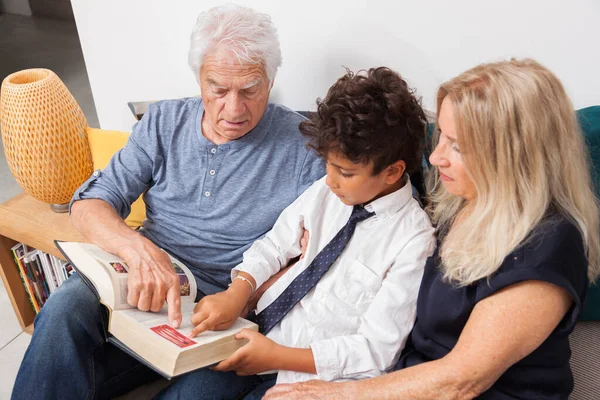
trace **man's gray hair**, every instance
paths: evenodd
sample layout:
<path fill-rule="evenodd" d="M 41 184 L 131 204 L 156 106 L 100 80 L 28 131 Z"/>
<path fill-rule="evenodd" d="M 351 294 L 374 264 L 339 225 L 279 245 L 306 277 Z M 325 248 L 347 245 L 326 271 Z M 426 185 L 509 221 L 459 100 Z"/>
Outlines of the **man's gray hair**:
<path fill-rule="evenodd" d="M 272 83 L 275 77 L 276 73 L 282 62 L 281 51 L 276 29 L 268 15 L 257 12 L 250 8 L 232 4 L 228 4 L 209 9 L 198 16 L 196 24 L 192 33 L 189 54 L 189 64 L 199 82 L 199 73 L 204 61 L 206 54 L 222 46 L 233 53 L 241 63 L 247 63 L 251 64 L 264 63 L 268 79 Z"/>

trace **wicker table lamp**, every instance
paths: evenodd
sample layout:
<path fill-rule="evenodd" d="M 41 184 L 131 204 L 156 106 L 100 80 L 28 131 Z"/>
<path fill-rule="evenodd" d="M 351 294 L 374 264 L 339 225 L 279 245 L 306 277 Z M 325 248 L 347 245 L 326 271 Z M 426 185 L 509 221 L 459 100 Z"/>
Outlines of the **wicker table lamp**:
<path fill-rule="evenodd" d="M 10 169 L 17 182 L 26 193 L 43 202 L 50 203 L 54 211 L 61 212 L 67 211 L 68 204 L 74 192 L 93 172 L 91 154 L 86 133 L 87 122 L 80 107 L 58 76 L 48 69 L 29 69 L 13 73 L 3 80 L 0 95 L 0 126 L 6 159 Z"/>

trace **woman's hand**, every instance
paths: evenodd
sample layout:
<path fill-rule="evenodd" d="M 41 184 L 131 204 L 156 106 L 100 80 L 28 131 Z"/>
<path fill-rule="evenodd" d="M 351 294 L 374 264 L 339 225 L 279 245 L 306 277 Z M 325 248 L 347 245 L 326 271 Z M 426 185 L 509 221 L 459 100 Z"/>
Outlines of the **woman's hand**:
<path fill-rule="evenodd" d="M 347 382 L 341 383 L 326 382 L 318 380 L 312 380 L 310 381 L 292 384 L 283 384 L 277 385 L 266 392 L 262 400 L 304 400 L 308 399 L 323 400 L 345 400 L 356 397 L 356 393 L 353 395 L 348 393 L 347 389 L 351 383 Z"/>
<path fill-rule="evenodd" d="M 248 329 L 243 329 L 235 335 L 236 340 L 247 339 L 249 342 L 235 352 L 227 359 L 221 362 L 213 368 L 216 371 L 235 371 L 239 376 L 253 375 L 278 368 L 276 364 L 281 346 L 259 333 Z"/>

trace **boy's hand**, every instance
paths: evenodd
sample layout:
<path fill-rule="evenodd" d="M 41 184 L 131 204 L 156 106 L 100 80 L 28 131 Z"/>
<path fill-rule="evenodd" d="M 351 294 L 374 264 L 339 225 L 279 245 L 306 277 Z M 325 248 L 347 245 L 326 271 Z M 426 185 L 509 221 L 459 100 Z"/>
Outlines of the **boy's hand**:
<path fill-rule="evenodd" d="M 199 301 L 194 309 L 194 314 L 191 319 L 192 322 L 195 326 L 188 337 L 194 337 L 207 330 L 223 330 L 229 328 L 236 320 L 240 315 L 246 304 L 251 291 L 249 287 L 245 290 L 241 287 L 234 288 L 233 285 L 228 290 L 212 295 L 206 296 Z"/>
<path fill-rule="evenodd" d="M 240 376 L 252 375 L 278 368 L 276 365 L 280 346 L 260 333 L 247 329 L 243 329 L 235 335 L 235 339 L 248 339 L 250 342 L 245 345 L 232 354 L 229 358 L 221 362 L 213 368 L 216 371 L 227 371 L 234 370 Z"/>

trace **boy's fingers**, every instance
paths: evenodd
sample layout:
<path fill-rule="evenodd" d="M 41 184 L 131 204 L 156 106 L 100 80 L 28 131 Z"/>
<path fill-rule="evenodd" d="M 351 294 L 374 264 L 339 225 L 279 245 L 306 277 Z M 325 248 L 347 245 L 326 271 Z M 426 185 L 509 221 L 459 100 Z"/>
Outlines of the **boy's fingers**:
<path fill-rule="evenodd" d="M 234 335 L 235 339 L 239 340 L 244 339 L 249 339 L 249 340 L 253 337 L 256 332 L 250 330 L 246 328 L 243 328 L 242 330 Z"/>
<path fill-rule="evenodd" d="M 219 371 L 229 371 L 233 369 L 235 369 L 235 367 L 239 362 L 241 357 L 239 349 L 237 351 L 233 353 L 230 357 L 218 364 L 214 369 L 214 370 Z"/>
<path fill-rule="evenodd" d="M 182 320 L 181 311 L 180 297 L 179 286 L 171 286 L 167 292 L 168 318 L 170 323 L 173 328 L 178 328 L 181 324 L 181 318 Z"/>
<path fill-rule="evenodd" d="M 227 329 L 232 325 L 231 321 L 228 321 L 220 323 L 215 326 L 214 326 L 213 330 L 223 330 Z"/>
<path fill-rule="evenodd" d="M 211 326 L 208 319 L 206 319 L 198 325 L 194 327 L 189 335 L 192 338 L 203 332 L 208 330 L 211 329 Z"/>
<path fill-rule="evenodd" d="M 199 310 L 194 313 L 191 318 L 191 322 L 196 326 L 203 322 L 210 317 L 211 313 L 205 310 Z"/>

